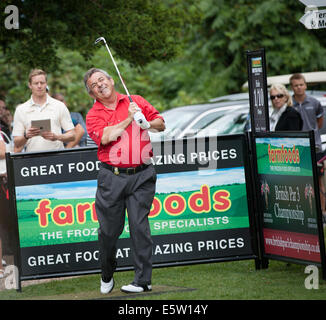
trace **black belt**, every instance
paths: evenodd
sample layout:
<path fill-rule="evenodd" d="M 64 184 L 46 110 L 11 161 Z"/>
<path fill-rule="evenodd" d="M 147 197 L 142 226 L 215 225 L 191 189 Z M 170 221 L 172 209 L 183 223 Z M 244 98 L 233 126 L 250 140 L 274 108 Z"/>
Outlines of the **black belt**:
<path fill-rule="evenodd" d="M 145 170 L 148 166 L 147 164 L 143 164 L 136 167 L 130 167 L 126 168 L 116 167 L 110 165 L 106 163 L 101 162 L 102 167 L 107 169 L 113 172 L 114 174 L 119 175 L 120 173 L 124 173 L 128 175 L 132 175 L 137 173 L 138 172 Z"/>

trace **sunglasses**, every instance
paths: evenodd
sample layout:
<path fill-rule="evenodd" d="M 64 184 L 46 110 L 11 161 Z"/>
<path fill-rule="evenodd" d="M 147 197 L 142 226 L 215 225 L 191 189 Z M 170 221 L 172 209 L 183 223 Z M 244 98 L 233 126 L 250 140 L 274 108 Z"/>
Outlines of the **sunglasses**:
<path fill-rule="evenodd" d="M 284 95 L 282 94 L 278 94 L 276 95 L 272 95 L 271 94 L 270 99 L 273 100 L 276 98 L 278 98 L 279 99 L 284 97 Z"/>

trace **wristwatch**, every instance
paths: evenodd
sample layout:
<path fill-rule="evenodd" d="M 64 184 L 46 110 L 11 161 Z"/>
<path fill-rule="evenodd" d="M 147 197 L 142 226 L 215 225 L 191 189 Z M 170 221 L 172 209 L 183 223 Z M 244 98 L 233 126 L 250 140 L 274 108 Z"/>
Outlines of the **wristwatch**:
<path fill-rule="evenodd" d="M 26 134 L 26 130 L 24 133 L 24 137 L 27 141 L 29 139 Z"/>

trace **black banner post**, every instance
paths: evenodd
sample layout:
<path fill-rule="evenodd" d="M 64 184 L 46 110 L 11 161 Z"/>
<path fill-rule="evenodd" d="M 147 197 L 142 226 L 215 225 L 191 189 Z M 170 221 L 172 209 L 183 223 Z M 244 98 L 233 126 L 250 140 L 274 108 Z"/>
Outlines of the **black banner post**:
<path fill-rule="evenodd" d="M 261 49 L 254 51 L 246 51 L 247 59 L 248 81 L 250 108 L 251 125 L 251 129 L 253 133 L 260 132 L 264 132 L 269 131 L 269 116 L 267 82 L 266 68 L 265 49 Z"/>

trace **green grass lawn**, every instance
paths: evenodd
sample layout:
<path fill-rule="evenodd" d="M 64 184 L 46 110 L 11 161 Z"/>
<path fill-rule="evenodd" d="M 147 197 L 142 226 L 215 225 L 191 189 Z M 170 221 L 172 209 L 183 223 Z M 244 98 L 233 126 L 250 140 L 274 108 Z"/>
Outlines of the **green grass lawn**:
<path fill-rule="evenodd" d="M 254 260 L 193 265 L 176 267 L 158 268 L 153 269 L 153 293 L 156 287 L 173 288 L 161 293 L 132 296 L 131 299 L 150 300 L 296 300 L 326 300 L 326 281 L 321 279 L 321 270 L 319 270 L 319 289 L 306 289 L 304 285 L 305 278 L 309 275 L 304 273 L 305 266 L 293 264 L 289 265 L 283 262 L 270 261 L 269 269 L 255 270 Z M 6 290 L 0 291 L 0 300 L 25 299 L 55 299 L 64 300 L 104 298 L 99 293 L 99 286 L 100 276 L 97 274 L 64 279 L 23 287 L 22 292 L 14 290 Z M 127 295 L 120 293 L 120 286 L 127 284 L 133 280 L 133 271 L 116 272 L 114 277 L 116 283 L 114 291 L 115 295 L 127 297 Z M 174 291 L 174 287 L 191 288 L 195 290 Z"/>

